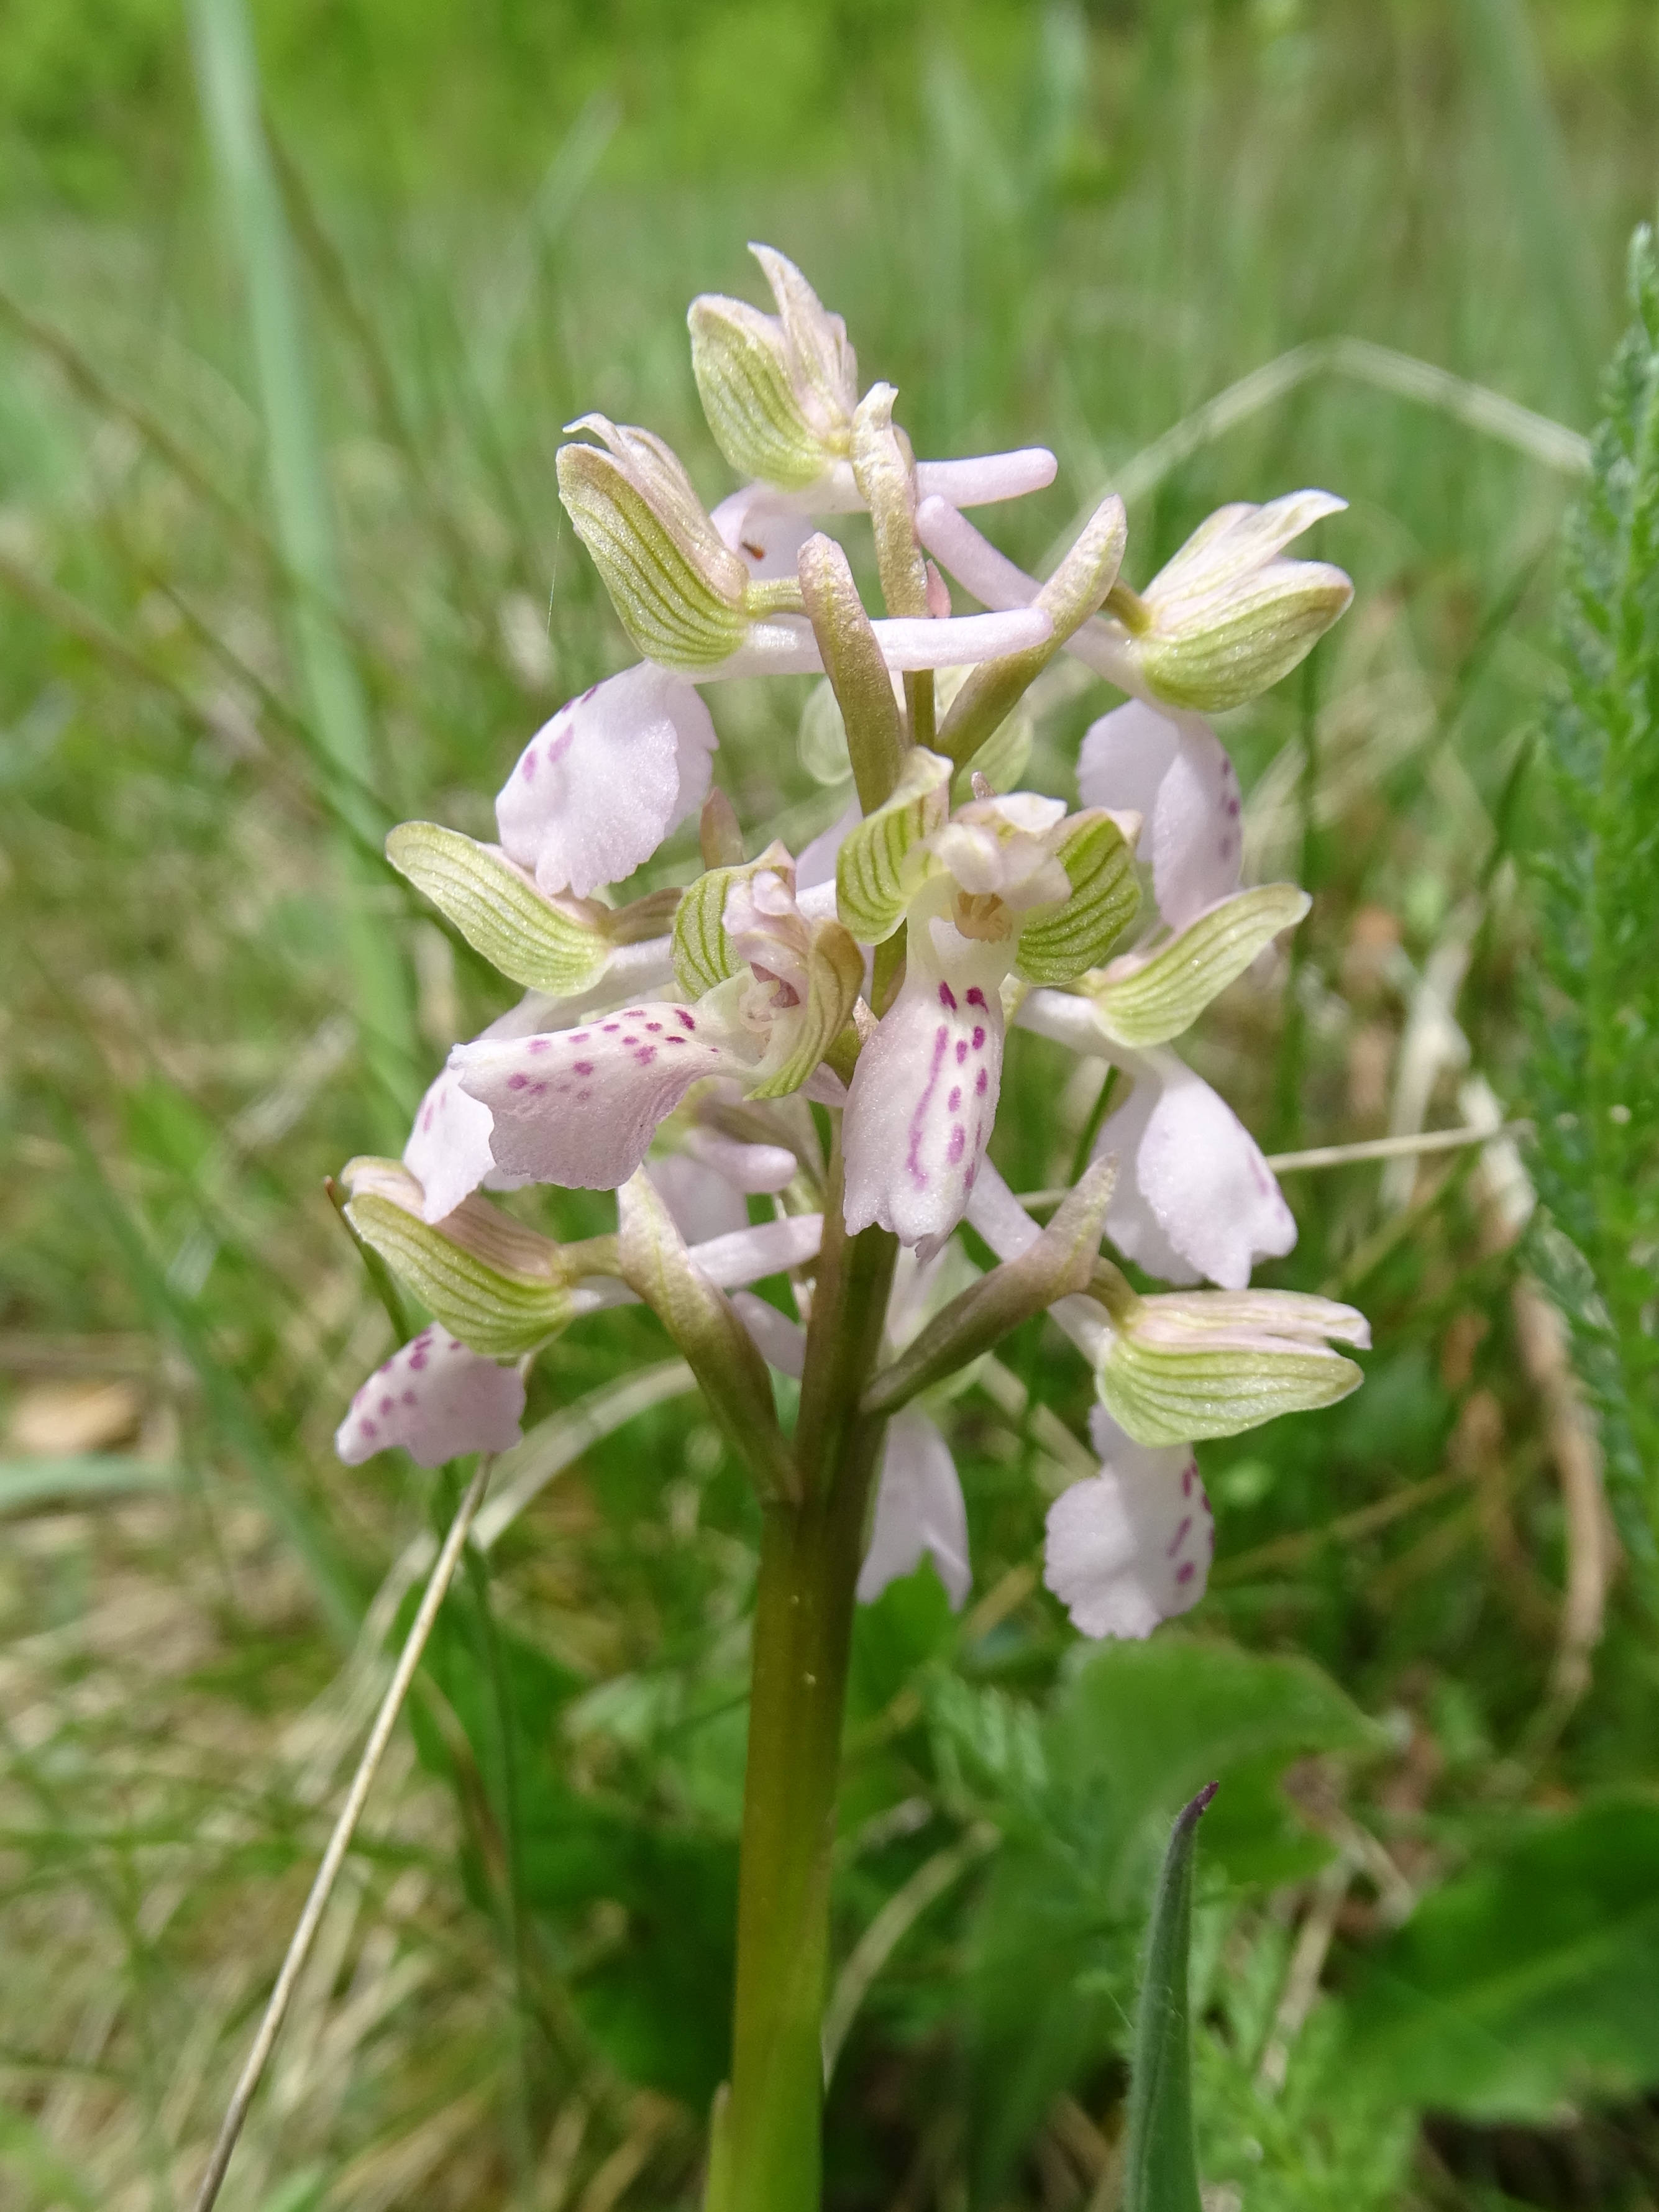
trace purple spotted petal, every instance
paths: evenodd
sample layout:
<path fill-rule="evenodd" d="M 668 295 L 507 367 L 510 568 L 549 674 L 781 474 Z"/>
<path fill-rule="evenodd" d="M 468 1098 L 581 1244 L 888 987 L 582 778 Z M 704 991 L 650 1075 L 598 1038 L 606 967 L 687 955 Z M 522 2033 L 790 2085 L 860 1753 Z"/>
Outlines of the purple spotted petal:
<path fill-rule="evenodd" d="M 450 1061 L 467 1094 L 488 1107 L 493 1117 L 491 1146 L 495 1165 L 510 1175 L 571 1188 L 616 1188 L 640 1166 L 658 1125 L 673 1111 L 693 1083 L 742 1065 L 726 1047 L 726 1032 L 705 1010 L 666 1003 L 648 1003 L 595 1018 L 580 1028 L 517 1040 L 483 1040 L 455 1048 Z"/>
<path fill-rule="evenodd" d="M 1091 1437 L 1103 1462 L 1099 1475 L 1073 1485 L 1056 1499 L 1047 1517 L 1044 1581 L 1066 1606 L 1079 1632 L 1093 1638 L 1145 1638 L 1163 1620 L 1187 1612 L 1203 1596 L 1213 1552 L 1212 1511 L 1189 1446 L 1149 1448 L 1132 1442 L 1100 1407 L 1091 1419 Z"/>
<path fill-rule="evenodd" d="M 1003 1015 L 998 991 L 975 984 L 957 987 L 917 965 L 860 1054 L 850 1088 L 843 1132 L 846 1172 L 845 1224 L 853 1231 L 878 1222 L 908 1244 L 938 1243 L 963 1218 L 994 1124 L 999 1093 L 1003 1043 Z"/>
<path fill-rule="evenodd" d="M 392 1356 L 359 1390 L 336 1435 L 336 1451 L 344 1463 L 354 1466 L 392 1446 L 406 1449 L 422 1467 L 434 1468 L 459 1456 L 478 1451 L 500 1452 L 520 1442 L 526 1390 L 516 1366 L 504 1366 L 469 1349 L 434 1323 Z"/>
<path fill-rule="evenodd" d="M 531 871 L 544 892 L 586 895 L 603 885 L 623 880 L 652 855 L 665 835 L 699 807 L 708 788 L 710 757 L 717 742 L 713 723 L 698 692 L 684 679 L 650 663 L 643 663 L 600 684 L 561 708 L 529 744 L 496 800 L 501 842 L 509 857 Z"/>

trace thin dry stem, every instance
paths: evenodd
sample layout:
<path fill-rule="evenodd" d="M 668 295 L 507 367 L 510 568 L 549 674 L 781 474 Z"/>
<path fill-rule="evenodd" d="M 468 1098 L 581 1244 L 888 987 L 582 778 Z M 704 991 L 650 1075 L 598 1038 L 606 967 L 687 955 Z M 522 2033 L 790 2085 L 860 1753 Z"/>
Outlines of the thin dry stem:
<path fill-rule="evenodd" d="M 319 1929 L 326 1908 L 473 1521 L 488 1486 L 494 1457 L 482 1457 L 454 1517 L 387 1689 L 295 1929 L 252 2045 L 240 2077 L 193 2204 L 192 2212 L 211 2212 L 253 2100 Z"/>

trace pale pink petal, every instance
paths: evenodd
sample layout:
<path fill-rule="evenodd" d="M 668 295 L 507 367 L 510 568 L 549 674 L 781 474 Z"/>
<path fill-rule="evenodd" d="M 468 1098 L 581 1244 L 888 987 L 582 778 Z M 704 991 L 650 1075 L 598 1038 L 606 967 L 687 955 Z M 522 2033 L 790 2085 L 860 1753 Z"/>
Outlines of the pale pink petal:
<path fill-rule="evenodd" d="M 403 1155 L 404 1164 L 422 1185 L 424 1199 L 422 1216 L 429 1223 L 440 1222 L 494 1172 L 495 1164 L 490 1145 L 492 1117 L 489 1107 L 464 1092 L 454 1070 L 447 1065 L 428 1091 L 416 1112 L 414 1126 Z"/>
<path fill-rule="evenodd" d="M 686 1153 L 726 1179 L 738 1192 L 751 1194 L 775 1194 L 786 1189 L 798 1171 L 799 1163 L 793 1152 L 783 1146 L 742 1140 L 713 1127 L 695 1126 L 684 1139 Z"/>
<path fill-rule="evenodd" d="M 1243 1289 L 1258 1260 L 1285 1255 L 1296 1243 L 1296 1223 L 1257 1146 L 1222 1098 L 1170 1052 L 1160 1050 L 1139 1058 L 1135 1086 L 1127 1101 L 1107 1117 L 1095 1144 L 1096 1157 L 1116 1152 L 1121 1166 L 1104 1224 L 1111 1242 L 1150 1273 L 1172 1284 L 1194 1284 L 1203 1277 L 1228 1289 Z"/>
<path fill-rule="evenodd" d="M 946 1441 L 932 1419 L 913 1408 L 897 1413 L 889 1425 L 881 1465 L 870 1541 L 857 1585 L 857 1598 L 865 1604 L 874 1602 L 891 1582 L 912 1572 L 926 1556 L 931 1556 L 953 1611 L 960 1609 L 972 1587 L 966 1511 L 957 1470 Z"/>
<path fill-rule="evenodd" d="M 840 1076 L 825 1064 L 820 1063 L 801 1087 L 800 1096 L 808 1102 L 832 1109 L 840 1109 L 847 1105 L 848 1088 Z"/>
<path fill-rule="evenodd" d="M 954 507 L 977 506 L 1021 497 L 1051 485 L 1058 471 L 1055 456 L 1046 448 L 1036 447 L 975 457 L 918 463 L 916 473 L 918 500 L 937 495 Z"/>
<path fill-rule="evenodd" d="M 957 504 L 936 493 L 920 501 L 915 520 L 919 541 L 971 592 L 988 608 L 1005 610 L 1029 605 L 1040 586 L 957 512 Z"/>
<path fill-rule="evenodd" d="M 709 757 L 717 742 L 713 723 L 697 691 L 683 678 L 647 662 L 603 682 L 560 709 L 529 744 L 496 800 L 501 847 L 550 894 L 568 890 L 580 896 L 627 878 L 653 854 L 666 835 L 700 806 L 708 787 Z"/>
<path fill-rule="evenodd" d="M 694 1245 L 748 1227 L 748 1214 L 743 1196 L 725 1176 L 685 1152 L 677 1152 L 647 1163 L 646 1173 L 665 1204 L 674 1224 L 688 1245 Z"/>
<path fill-rule="evenodd" d="M 972 984 L 959 991 L 914 961 L 896 1000 L 860 1051 L 850 1087 L 843 1131 L 846 1171 L 846 1224 L 853 1231 L 878 1222 L 906 1243 L 938 1243 L 961 1221 L 992 1131 L 1000 1090 L 1004 1019 L 998 990 Z"/>
<path fill-rule="evenodd" d="M 337 1454 L 348 1465 L 359 1465 L 379 1451 L 400 1445 L 423 1467 L 434 1468 L 467 1453 L 503 1451 L 521 1440 L 520 1423 L 526 1402 L 525 1383 L 518 1370 L 471 1351 L 434 1323 L 392 1356 L 358 1391 L 335 1437 Z"/>
<path fill-rule="evenodd" d="M 817 527 L 811 517 L 782 501 L 770 487 L 755 483 L 732 494 L 714 508 L 710 519 L 725 544 L 741 555 L 754 580 L 797 576 L 800 549 Z"/>
<path fill-rule="evenodd" d="M 1143 701 L 1133 700 L 1091 725 L 1079 752 L 1078 779 L 1085 805 L 1139 811 L 1143 821 L 1138 856 L 1152 866 L 1159 914 L 1171 929 L 1181 929 L 1205 908 L 1238 890 L 1242 857 L 1242 807 L 1236 771 L 1224 747 L 1202 717 L 1155 708 Z"/>
<path fill-rule="evenodd" d="M 1052 632 L 1052 620 L 1042 611 L 1025 606 L 1018 610 L 939 620 L 930 617 L 879 618 L 872 623 L 875 635 L 889 669 L 900 672 L 971 665 L 1027 650 L 1045 641 Z M 743 677 L 823 672 L 822 659 L 810 624 L 795 617 L 752 623 L 744 643 L 699 681 L 713 681 Z"/>
<path fill-rule="evenodd" d="M 1062 1601 L 1079 1632 L 1096 1638 L 1144 1638 L 1163 1620 L 1190 1610 L 1204 1594 L 1214 1547 L 1212 1514 L 1190 1447 L 1148 1448 L 1134 1443 L 1098 1407 L 1091 1422 L 1091 1438 L 1103 1462 L 1099 1475 L 1072 1486 L 1054 1503 L 1048 1514 L 1044 1581 Z"/>
<path fill-rule="evenodd" d="M 769 1365 L 797 1381 L 804 1373 L 806 1334 L 801 1326 L 753 1291 L 740 1289 L 732 1293 L 732 1303 L 748 1333 Z"/>
<path fill-rule="evenodd" d="M 518 1040 L 485 1040 L 456 1048 L 450 1060 L 468 1095 L 487 1105 L 492 1114 L 491 1151 L 497 1167 L 509 1174 L 572 1188 L 616 1188 L 641 1165 L 655 1130 L 698 1079 L 723 1073 L 736 1064 L 726 1042 L 727 1033 L 704 1008 L 649 1002 L 592 1020 L 581 1028 Z"/>
<path fill-rule="evenodd" d="M 821 1214 L 789 1216 L 732 1231 L 692 1248 L 692 1255 L 702 1273 L 719 1287 L 731 1290 L 810 1263 L 817 1255 L 822 1238 Z"/>

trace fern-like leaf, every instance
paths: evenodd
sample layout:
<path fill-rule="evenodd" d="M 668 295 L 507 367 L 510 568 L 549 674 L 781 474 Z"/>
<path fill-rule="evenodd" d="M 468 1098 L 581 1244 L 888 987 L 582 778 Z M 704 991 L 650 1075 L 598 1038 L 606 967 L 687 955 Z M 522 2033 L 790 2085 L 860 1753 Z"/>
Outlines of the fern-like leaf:
<path fill-rule="evenodd" d="M 1568 538 L 1561 632 L 1565 679 L 1546 720 L 1528 859 L 1540 923 L 1537 987 L 1532 995 L 1530 1093 L 1539 1126 L 1534 1168 L 1540 1201 L 1527 1255 L 1568 1322 L 1576 1364 L 1601 1425 L 1611 1505 L 1650 1597 L 1659 1591 L 1655 1534 L 1659 1510 L 1659 1337 L 1655 1323 L 1659 1258 L 1659 259 L 1651 230 L 1641 228 L 1629 256 L 1632 321 L 1608 368 L 1590 489 Z"/>

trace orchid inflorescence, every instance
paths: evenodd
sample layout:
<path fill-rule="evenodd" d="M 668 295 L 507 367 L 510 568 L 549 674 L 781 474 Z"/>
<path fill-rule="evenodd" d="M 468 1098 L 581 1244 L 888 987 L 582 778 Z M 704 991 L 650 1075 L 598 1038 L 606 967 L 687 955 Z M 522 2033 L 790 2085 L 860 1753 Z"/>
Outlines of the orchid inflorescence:
<path fill-rule="evenodd" d="M 587 1312 L 638 1297 L 656 1309 L 767 1499 L 799 1500 L 805 1460 L 780 1427 L 773 1372 L 846 1389 L 883 1439 L 857 1593 L 866 1601 L 930 1556 L 956 1607 L 970 1588 L 966 1512 L 939 1412 L 1010 1328 L 1046 1309 L 1094 1366 L 1093 1475 L 1062 1492 L 1048 1513 L 1046 1579 L 1085 1635 L 1140 1637 L 1203 1594 L 1213 1539 L 1192 1445 L 1344 1396 L 1361 1377 L 1329 1341 L 1368 1342 L 1362 1316 L 1326 1299 L 1249 1287 L 1252 1267 L 1294 1243 L 1294 1220 L 1251 1136 L 1172 1043 L 1310 903 L 1293 884 L 1241 889 L 1242 805 L 1232 763 L 1205 716 L 1248 702 L 1297 665 L 1352 596 L 1341 570 L 1285 556 L 1286 544 L 1343 502 L 1317 491 L 1220 509 L 1141 591 L 1124 581 L 1125 510 L 1108 496 L 1041 586 L 993 548 L 963 510 L 1042 489 L 1057 465 L 1044 449 L 917 463 L 883 383 L 860 394 L 846 329 L 781 254 L 756 246 L 777 312 L 706 296 L 690 310 L 693 368 L 714 442 L 747 483 L 708 514 L 672 448 L 649 432 L 586 415 L 557 458 L 561 498 L 642 659 L 562 707 L 526 748 L 497 798 L 498 845 L 419 822 L 392 833 L 390 858 L 525 999 L 450 1058 L 421 1104 L 402 1162 L 358 1158 L 344 1172 L 349 1222 L 434 1317 L 362 1386 L 337 1438 L 348 1463 L 400 1444 L 425 1466 L 518 1438 L 529 1358 Z M 767 672 L 824 676 L 842 726 L 856 793 L 841 821 L 799 852 L 751 838 L 710 777 L 717 736 L 700 687 Z M 1011 1024 L 1108 1064 L 1115 1085 L 1086 1171 L 1042 1230 L 988 1160 Z M 1024 693 L 1062 649 L 1128 696 L 1089 728 L 1077 765 L 1081 809 L 1017 787 L 1030 744 Z M 481 1195 L 535 1182 L 617 1193 L 617 1232 L 561 1246 Z M 824 1269 L 872 1229 L 898 1250 L 868 1276 L 879 1304 L 833 1334 L 812 1326 Z M 618 904 L 605 896 L 698 816 L 704 869 L 683 888 Z M 885 612 L 866 614 L 845 553 L 819 518 L 868 514 Z M 1142 1294 L 1100 1250 L 1104 1238 L 1170 1292 Z M 1001 1263 L 982 1273 L 956 1232 L 966 1222 Z M 767 1278 L 786 1282 L 797 1319 L 753 1291 Z M 986 611 L 956 616 L 946 574 Z"/>

